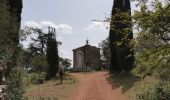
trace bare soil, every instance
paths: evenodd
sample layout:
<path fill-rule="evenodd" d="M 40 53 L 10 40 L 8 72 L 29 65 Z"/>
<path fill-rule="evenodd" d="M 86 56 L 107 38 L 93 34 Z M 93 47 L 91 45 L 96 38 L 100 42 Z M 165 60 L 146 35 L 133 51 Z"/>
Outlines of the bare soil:
<path fill-rule="evenodd" d="M 108 80 L 109 78 L 109 73 L 107 72 L 93 72 L 95 73 L 90 73 L 86 74 L 76 73 L 72 75 L 79 79 L 79 81 L 78 86 L 74 89 L 70 95 L 71 96 L 68 96 L 67 100 L 128 100 L 128 99 L 122 92 L 122 91 L 121 87 L 117 87 L 115 84 Z"/>

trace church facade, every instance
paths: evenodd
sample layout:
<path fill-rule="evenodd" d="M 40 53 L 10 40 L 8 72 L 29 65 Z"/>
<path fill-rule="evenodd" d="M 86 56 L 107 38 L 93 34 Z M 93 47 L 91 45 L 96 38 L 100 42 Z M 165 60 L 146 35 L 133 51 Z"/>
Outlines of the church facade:
<path fill-rule="evenodd" d="M 75 49 L 73 49 L 73 68 L 76 69 L 84 69 L 89 67 L 93 69 L 100 69 L 100 48 L 98 48 L 94 46 L 92 46 L 88 44 L 88 39 L 86 42 L 86 45 L 83 46 Z"/>

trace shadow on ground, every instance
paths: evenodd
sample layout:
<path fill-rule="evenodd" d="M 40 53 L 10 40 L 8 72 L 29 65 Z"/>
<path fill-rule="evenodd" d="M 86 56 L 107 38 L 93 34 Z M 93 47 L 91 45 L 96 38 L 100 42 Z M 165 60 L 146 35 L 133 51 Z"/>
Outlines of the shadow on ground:
<path fill-rule="evenodd" d="M 61 82 L 56 82 L 55 86 L 56 85 L 60 85 L 67 84 L 73 84 L 77 81 L 73 80 L 70 80 L 69 82 L 65 80 L 64 79 L 62 84 Z"/>
<path fill-rule="evenodd" d="M 110 84 L 112 85 L 112 89 L 119 88 L 123 89 L 122 90 L 122 93 L 124 93 L 128 90 L 132 88 L 134 84 L 138 81 L 140 81 L 140 79 L 132 74 L 130 73 L 121 73 L 119 74 L 113 74 L 111 75 L 106 79 L 109 83 Z"/>

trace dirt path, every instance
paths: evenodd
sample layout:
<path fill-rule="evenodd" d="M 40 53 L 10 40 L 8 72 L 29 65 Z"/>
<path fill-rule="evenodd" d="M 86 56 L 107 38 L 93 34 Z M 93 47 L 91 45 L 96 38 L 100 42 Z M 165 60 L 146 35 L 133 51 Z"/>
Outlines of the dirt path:
<path fill-rule="evenodd" d="M 78 81 L 80 81 L 78 86 L 73 91 L 67 100 L 128 100 L 121 92 L 121 88 L 117 88 L 117 87 L 112 85 L 107 79 L 109 76 L 107 72 L 94 72 L 96 73 L 84 74 L 77 74 L 79 73 L 74 74 L 72 74 L 80 80 Z"/>

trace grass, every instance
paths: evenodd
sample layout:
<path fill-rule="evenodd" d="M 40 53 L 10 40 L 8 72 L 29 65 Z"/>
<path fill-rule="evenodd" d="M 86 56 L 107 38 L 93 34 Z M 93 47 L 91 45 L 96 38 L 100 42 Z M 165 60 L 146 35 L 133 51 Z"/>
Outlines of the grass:
<path fill-rule="evenodd" d="M 160 82 L 160 80 L 152 76 L 149 76 L 143 79 L 140 79 L 134 76 L 133 74 L 129 73 L 123 73 L 119 74 L 115 75 L 115 74 L 108 78 L 108 81 L 112 81 L 114 84 L 112 85 L 116 86 L 115 85 L 119 88 L 120 86 L 122 89 L 122 93 L 124 93 L 128 98 L 129 96 L 130 100 L 136 100 L 136 94 L 140 93 L 141 90 L 139 89 L 142 87 L 149 87 Z"/>
<path fill-rule="evenodd" d="M 28 100 L 65 100 L 69 94 L 70 94 L 72 89 L 76 86 L 76 81 L 72 75 L 68 74 L 66 74 L 64 78 L 63 84 L 60 84 L 60 81 L 58 79 L 54 79 L 46 82 L 43 83 L 45 84 L 36 85 L 32 85 L 28 88 L 27 88 L 26 92 L 26 96 Z"/>

